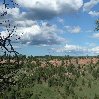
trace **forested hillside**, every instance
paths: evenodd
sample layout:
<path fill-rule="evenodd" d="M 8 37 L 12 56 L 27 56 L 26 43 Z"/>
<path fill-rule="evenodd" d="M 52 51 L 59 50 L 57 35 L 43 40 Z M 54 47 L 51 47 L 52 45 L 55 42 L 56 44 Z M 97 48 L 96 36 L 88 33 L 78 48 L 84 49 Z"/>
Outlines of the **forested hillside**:
<path fill-rule="evenodd" d="M 25 57 L 27 56 L 20 55 L 19 57 L 20 63 L 19 61 L 20 66 L 18 66 L 15 60 L 16 60 L 16 58 L 12 56 L 4 56 L 0 58 L 0 76 L 4 76 L 2 77 L 6 79 L 0 79 L 0 91 L 1 89 L 0 95 L 0 99 L 99 99 L 99 61 L 98 56 L 96 57 L 74 57 L 66 56 L 62 57 L 54 56 L 37 56 L 35 57 L 31 56 Z M 82 64 L 81 61 L 82 60 L 83 61 L 87 60 L 88 61 L 86 64 Z"/>

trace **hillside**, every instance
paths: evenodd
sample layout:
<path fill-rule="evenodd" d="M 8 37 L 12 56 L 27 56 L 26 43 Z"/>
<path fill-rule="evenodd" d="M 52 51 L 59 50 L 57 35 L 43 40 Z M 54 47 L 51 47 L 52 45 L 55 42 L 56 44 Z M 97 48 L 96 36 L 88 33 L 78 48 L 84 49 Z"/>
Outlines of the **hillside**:
<path fill-rule="evenodd" d="M 9 85 L 5 84 L 6 87 L 3 87 L 5 86 L 1 83 L 4 83 L 3 80 L 0 80 L 0 84 L 3 86 L 1 87 L 6 89 L 0 93 L 0 99 L 99 99 L 99 61 L 98 57 L 51 57 L 45 57 L 47 56 L 41 57 L 27 57 L 21 56 L 20 58 L 19 56 L 20 62 L 20 66 L 16 68 L 15 62 L 15 58 L 11 57 L 10 58 L 6 57 L 3 59 L 1 59 L 0 66 L 4 68 L 0 68 L 0 72 L 1 74 L 3 73 L 6 78 L 10 77 L 9 81 L 10 80 L 12 80 L 15 82 L 17 82 L 13 85 Z M 9 76 L 12 75 L 12 71 L 18 71 L 14 73 L 12 77 Z"/>

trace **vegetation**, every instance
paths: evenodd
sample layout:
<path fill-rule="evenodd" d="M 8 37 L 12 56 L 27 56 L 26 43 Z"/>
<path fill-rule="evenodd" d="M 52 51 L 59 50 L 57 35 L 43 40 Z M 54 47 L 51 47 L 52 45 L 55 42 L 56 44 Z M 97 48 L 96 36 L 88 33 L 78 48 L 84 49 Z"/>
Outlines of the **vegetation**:
<path fill-rule="evenodd" d="M 0 95 L 0 99 L 99 99 L 99 61 L 98 56 L 96 57 L 72 57 L 66 56 L 62 57 L 52 56 L 35 56 L 37 57 L 30 56 L 26 57 L 25 55 L 19 55 L 19 59 L 20 67 L 17 67 L 17 66 L 14 61 L 15 61 L 15 57 L 13 56 L 4 56 L 0 57 L 1 61 L 0 62 L 0 70 L 0 74 L 8 80 L 9 78 L 9 83 L 4 83 L 4 79 L 0 79 L 0 91 L 1 89 Z M 86 64 L 81 64 L 80 61 L 82 59 L 90 59 L 90 62 Z M 91 61 L 95 58 L 97 61 L 95 62 Z M 17 70 L 16 74 L 11 71 L 13 71 L 15 72 Z M 10 81 L 13 82 L 13 84 L 10 84 Z M 74 61 L 75 59 L 75 63 Z"/>
<path fill-rule="evenodd" d="M 9 35 L 7 37 L 3 38 L 0 33 L 0 46 L 1 50 L 5 50 L 5 51 L 3 56 L 0 56 L 0 99 L 99 99 L 99 56 L 95 57 L 74 57 L 67 56 L 63 57 L 59 56 L 48 56 L 50 55 L 42 56 L 35 56 L 37 57 L 30 56 L 26 57 L 25 55 L 21 55 L 17 56 L 18 53 L 15 51 L 11 43 L 11 38 L 16 28 L 16 26 L 14 26 L 12 32 L 11 30 L 9 34 L 10 27 L 10 22 L 8 26 L 6 26 Z M 80 63 L 81 58 L 83 60 L 91 59 L 90 60 L 89 62 L 84 64 Z M 96 29 L 98 32 L 99 28 L 99 20 L 97 20 L 96 23 Z M 6 52 L 12 53 L 12 52 L 18 57 L 8 55 Z M 4 17 L 7 13 L 8 12 L 4 12 L 1 16 Z M 4 0 L 5 10 L 7 6 L 7 5 Z M 94 62 L 93 61 L 94 58 L 98 61 Z M 8 20 L 4 22 L 6 23 L 8 21 L 9 23 L 9 20 Z M 3 25 L 2 21 L 0 24 Z M 18 60 L 18 65 L 17 62 L 17 58 Z M 9 47 L 10 45 L 10 49 L 9 51 Z M 17 38 L 20 39 L 20 38 L 21 37 Z"/>

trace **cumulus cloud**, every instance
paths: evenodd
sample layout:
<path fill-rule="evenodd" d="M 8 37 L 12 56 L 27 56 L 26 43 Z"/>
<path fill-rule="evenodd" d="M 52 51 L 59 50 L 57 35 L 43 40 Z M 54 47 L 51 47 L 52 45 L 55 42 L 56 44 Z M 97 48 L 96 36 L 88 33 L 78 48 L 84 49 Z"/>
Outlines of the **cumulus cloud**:
<path fill-rule="evenodd" d="M 24 17 L 30 19 L 34 19 L 32 20 L 36 19 L 40 19 L 42 20 L 46 19 L 50 19 L 57 16 L 61 16 L 60 15 L 74 12 L 78 11 L 82 6 L 83 4 L 83 0 L 48 0 L 50 1 L 46 0 L 14 0 L 20 5 L 22 6 L 20 7 L 24 7 L 28 9 L 28 12 L 26 13 L 24 13 Z"/>
<path fill-rule="evenodd" d="M 79 33 L 81 30 L 82 29 L 78 26 L 64 26 L 65 30 L 70 33 Z"/>
<path fill-rule="evenodd" d="M 83 10 L 86 11 L 90 11 L 90 9 L 92 9 L 95 5 L 99 3 L 99 0 L 91 0 L 88 2 L 84 3 L 84 5 Z"/>
<path fill-rule="evenodd" d="M 28 27 L 27 24 L 28 26 L 28 22 L 24 22 L 26 23 L 25 26 L 27 27 L 23 28 L 22 26 L 17 28 L 16 33 L 17 36 L 22 38 L 20 39 L 22 40 L 15 41 L 13 42 L 19 43 L 19 42 L 23 44 L 38 45 L 47 45 L 62 44 L 60 43 L 65 42 L 65 39 L 58 35 L 61 31 L 62 30 L 58 29 L 56 25 L 49 25 L 49 24 L 45 22 L 46 23 L 42 23 L 42 25 L 37 24 L 31 21 L 31 26 Z M 5 36 L 8 34 L 4 31 L 0 32 Z M 20 21 L 19 22 L 20 24 Z"/>
<path fill-rule="evenodd" d="M 99 12 L 94 11 L 90 11 L 88 14 L 94 17 L 96 16 L 97 18 L 99 16 Z"/>
<path fill-rule="evenodd" d="M 13 23 L 16 25 L 18 25 L 18 27 L 24 27 L 22 28 L 29 27 L 30 27 L 37 24 L 37 22 L 36 21 L 28 20 L 23 21 L 25 20 L 17 20 Z"/>
<path fill-rule="evenodd" d="M 24 12 L 21 12 L 19 8 L 15 7 L 16 8 L 10 8 L 8 9 L 3 6 L 5 5 L 0 4 L 0 15 L 4 14 L 4 16 L 0 16 L 0 19 L 13 19 L 11 18 L 17 19 L 21 18 L 24 14 Z M 5 11 L 5 15 L 4 13 Z"/>
<path fill-rule="evenodd" d="M 87 55 L 87 54 L 91 55 L 95 55 L 99 54 L 99 46 L 91 47 L 90 48 L 88 47 L 76 45 L 66 44 L 66 45 L 60 48 L 54 48 L 50 49 L 52 50 L 59 53 L 65 53 L 73 55 Z"/>
<path fill-rule="evenodd" d="M 37 20 L 33 21 L 35 20 L 27 20 L 29 19 L 24 17 L 26 13 L 29 13 L 27 12 L 21 12 L 19 8 L 15 7 L 15 8 L 4 9 L 4 6 L 2 5 L 0 5 L 0 11 L 7 11 L 7 15 L 3 17 L 1 15 L 0 17 L 0 21 L 2 21 L 2 23 L 5 19 L 7 20 L 9 19 L 11 24 L 9 25 L 12 25 L 9 31 L 14 28 L 13 27 L 13 26 L 17 26 L 16 34 L 15 32 L 14 34 L 18 36 L 16 37 L 21 37 L 21 40 L 18 40 L 16 41 L 14 36 L 12 39 L 14 43 L 19 43 L 19 42 L 23 44 L 41 45 L 47 45 L 62 44 L 60 43 L 65 42 L 65 39 L 58 34 L 62 32 L 62 30 L 58 29 L 59 28 L 55 25 L 51 25 L 43 21 L 42 21 L 41 25 L 38 21 L 37 23 Z M 6 37 L 8 34 L 7 30 L 6 32 L 6 27 L 4 27 L 10 23 L 5 22 L 4 24 L 3 22 L 1 29 L 2 27 L 1 34 L 2 36 Z M 41 13 L 40 15 L 42 15 Z"/>
<path fill-rule="evenodd" d="M 54 49 L 57 51 L 55 52 L 60 52 L 73 53 L 83 52 L 87 49 L 85 48 L 84 48 L 78 45 L 73 45 L 67 44 L 62 48 Z"/>

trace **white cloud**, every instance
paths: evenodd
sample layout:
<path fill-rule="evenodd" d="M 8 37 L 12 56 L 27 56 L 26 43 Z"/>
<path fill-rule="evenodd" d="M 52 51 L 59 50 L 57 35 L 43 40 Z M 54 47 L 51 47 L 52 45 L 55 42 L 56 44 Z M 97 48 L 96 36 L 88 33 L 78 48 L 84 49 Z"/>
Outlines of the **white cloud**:
<path fill-rule="evenodd" d="M 28 20 L 23 21 L 25 20 L 16 20 L 14 24 L 18 25 L 18 27 L 24 27 L 22 28 L 26 27 L 30 27 L 38 23 L 36 21 Z"/>
<path fill-rule="evenodd" d="M 99 54 L 99 46 L 92 48 L 91 51 L 92 52 L 95 54 Z"/>
<path fill-rule="evenodd" d="M 8 8 L 10 9 L 5 8 L 5 6 L 0 4 L 0 15 L 4 14 L 4 12 L 8 12 L 7 13 L 6 15 L 2 17 L 1 15 L 0 18 L 4 18 L 7 19 L 5 18 L 9 19 L 10 17 L 10 19 L 15 18 L 13 19 L 18 18 L 18 19 L 21 18 L 24 13 L 24 12 L 21 13 L 19 8 L 15 7 L 16 8 Z"/>
<path fill-rule="evenodd" d="M 20 1 L 22 0 L 15 0 L 17 3 L 24 7 L 31 8 L 35 8 L 36 10 L 36 8 L 45 10 L 44 9 L 44 8 L 56 10 L 57 11 L 58 9 L 58 11 L 62 9 L 62 6 L 68 6 L 66 5 L 70 6 L 71 9 L 75 8 L 73 9 L 76 10 L 80 10 L 78 9 L 82 6 L 83 2 L 82 0 L 61 0 L 63 1 L 59 0 L 48 0 L 50 1 L 46 0 L 27 0 L 29 1 L 25 0 Z"/>
<path fill-rule="evenodd" d="M 58 53 L 65 53 L 73 55 L 88 55 L 86 54 L 91 55 L 95 55 L 99 54 L 99 46 L 94 46 L 90 47 L 86 46 L 88 47 L 83 46 L 75 45 L 66 44 L 66 45 L 60 48 L 54 48 L 50 49 Z"/>
<path fill-rule="evenodd" d="M 11 8 L 7 9 L 7 13 L 9 16 L 9 14 L 13 16 L 15 18 L 19 18 L 20 16 L 20 9 L 16 7 L 17 8 Z"/>
<path fill-rule="evenodd" d="M 17 40 L 17 41 L 15 40 L 16 36 L 12 38 L 14 43 L 21 42 L 23 44 L 41 45 L 50 45 L 59 44 L 66 41 L 65 40 L 63 37 L 59 36 L 59 32 L 60 33 L 63 31 L 59 29 L 58 28 L 56 25 L 51 25 L 43 21 L 42 22 L 41 24 L 39 23 L 35 20 L 36 21 L 32 20 L 29 20 L 23 16 L 27 13 L 28 15 L 28 12 L 21 12 L 19 8 L 14 8 L 4 9 L 3 5 L 0 5 L 0 10 L 1 12 L 3 8 L 3 11 L 7 11 L 8 12 L 7 15 L 2 17 L 3 16 L 0 16 L 2 23 L 4 19 L 8 20 L 9 18 L 11 25 L 10 23 L 11 27 L 10 30 L 14 28 L 11 26 L 17 26 L 17 32 L 14 34 L 18 36 L 16 37 L 21 37 L 21 40 Z M 9 23 L 6 22 L 6 23 L 1 24 L 4 25 L 0 28 L 2 28 L 1 32 L 2 36 L 6 37 L 8 34 L 6 30 L 5 26 L 9 24 Z"/>
<path fill-rule="evenodd" d="M 90 11 L 90 9 L 92 9 L 95 5 L 99 3 L 99 0 L 91 0 L 88 2 L 84 3 L 84 5 L 83 10 L 86 11 Z"/>
<path fill-rule="evenodd" d="M 94 16 L 98 17 L 99 16 L 99 12 L 94 11 L 90 11 L 88 14 L 94 17 Z"/>
<path fill-rule="evenodd" d="M 21 26 L 17 28 L 15 35 L 17 35 L 17 37 L 21 37 L 21 40 L 15 41 L 15 40 L 13 37 L 14 42 L 17 42 L 15 43 L 19 42 L 23 44 L 39 45 L 47 45 L 62 44 L 60 43 L 65 42 L 65 39 L 60 36 L 57 35 L 61 32 L 60 28 L 59 30 L 56 25 L 50 25 L 47 23 L 45 22 L 41 24 L 43 25 L 40 25 L 36 23 L 34 24 L 35 23 L 31 21 L 31 26 L 28 27 L 27 24 L 28 26 L 27 22 L 28 23 L 27 21 L 25 24 L 26 27 L 23 27 Z M 5 36 L 8 34 L 4 31 L 0 32 Z M 19 22 L 20 24 L 20 21 Z"/>
<path fill-rule="evenodd" d="M 81 8 L 83 4 L 83 0 L 15 0 L 17 3 L 23 7 L 28 8 L 28 13 L 25 13 L 24 17 L 30 19 L 42 19 L 42 20 L 46 19 L 50 19 L 56 16 L 58 16 L 62 14 L 64 14 L 71 13 L 77 11 Z"/>
<path fill-rule="evenodd" d="M 78 45 L 74 45 L 66 44 L 64 47 L 60 48 L 53 49 L 57 52 L 63 52 L 72 53 L 76 53 L 81 51 L 82 52 L 84 50 L 86 50 L 86 48 L 84 48 Z"/>
<path fill-rule="evenodd" d="M 63 27 L 65 28 L 67 32 L 72 33 L 79 33 L 81 30 L 82 29 L 78 26 L 67 26 Z"/>
<path fill-rule="evenodd" d="M 91 36 L 94 38 L 99 38 L 99 33 L 95 33 Z"/>

